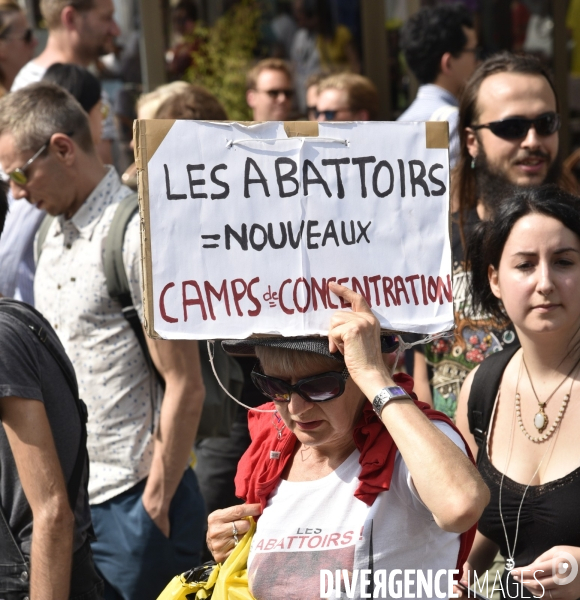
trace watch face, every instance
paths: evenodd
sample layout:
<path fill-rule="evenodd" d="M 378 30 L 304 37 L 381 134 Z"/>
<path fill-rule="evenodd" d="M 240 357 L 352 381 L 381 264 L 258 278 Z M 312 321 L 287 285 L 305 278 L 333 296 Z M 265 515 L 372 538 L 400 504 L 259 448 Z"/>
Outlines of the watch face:
<path fill-rule="evenodd" d="M 398 386 L 394 386 L 392 387 L 388 387 L 387 390 L 390 398 L 395 398 L 401 396 L 408 396 L 407 392 L 405 390 Z"/>

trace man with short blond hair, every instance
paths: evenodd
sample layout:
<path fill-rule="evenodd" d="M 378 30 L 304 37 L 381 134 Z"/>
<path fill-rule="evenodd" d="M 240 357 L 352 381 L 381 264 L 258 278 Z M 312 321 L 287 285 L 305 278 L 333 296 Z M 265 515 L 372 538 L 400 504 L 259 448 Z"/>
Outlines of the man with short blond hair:
<path fill-rule="evenodd" d="M 292 71 L 287 62 L 281 59 L 269 58 L 258 62 L 247 74 L 247 88 L 246 97 L 248 105 L 252 110 L 254 121 L 266 121 L 287 120 L 292 108 L 292 99 L 294 95 Z"/>
<path fill-rule="evenodd" d="M 88 409 L 87 444 L 90 460 L 89 499 L 97 541 L 92 545 L 95 562 L 105 582 L 107 599 L 156 598 L 175 573 L 184 571 L 199 563 L 205 525 L 205 509 L 195 475 L 188 465 L 205 395 L 197 342 L 146 339 L 147 351 L 166 386 L 163 390 L 119 301 L 109 296 L 102 252 L 119 204 L 132 192 L 122 185 L 114 167 L 103 165 L 92 146 L 88 118 L 76 100 L 66 91 L 52 83 L 39 82 L 0 99 L 0 166 L 8 174 L 14 199 L 25 199 L 54 216 L 40 245 L 35 284 L 36 305 L 56 331 L 76 370 L 80 393 Z M 121 256 L 134 309 L 142 314 L 140 224 L 138 211 L 127 224 Z"/>
<path fill-rule="evenodd" d="M 317 117 L 319 121 L 371 121 L 377 118 L 379 106 L 378 92 L 371 80 L 364 76 L 352 73 L 340 73 L 325 78 L 318 84 L 317 111 Z"/>

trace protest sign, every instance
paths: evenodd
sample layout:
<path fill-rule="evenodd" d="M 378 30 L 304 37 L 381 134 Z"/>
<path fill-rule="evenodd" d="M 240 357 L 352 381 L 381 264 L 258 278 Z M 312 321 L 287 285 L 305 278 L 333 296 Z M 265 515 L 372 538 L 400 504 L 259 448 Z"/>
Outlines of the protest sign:
<path fill-rule="evenodd" d="M 448 329 L 453 325 L 449 223 L 448 123 L 340 123 L 276 122 L 256 124 L 140 120 L 135 125 L 143 238 L 145 313 L 147 331 L 151 336 L 172 339 L 246 338 L 253 334 L 304 335 L 327 333 L 332 313 L 344 305 L 328 288 L 329 281 L 337 281 L 364 295 L 385 330 L 428 334 Z"/>

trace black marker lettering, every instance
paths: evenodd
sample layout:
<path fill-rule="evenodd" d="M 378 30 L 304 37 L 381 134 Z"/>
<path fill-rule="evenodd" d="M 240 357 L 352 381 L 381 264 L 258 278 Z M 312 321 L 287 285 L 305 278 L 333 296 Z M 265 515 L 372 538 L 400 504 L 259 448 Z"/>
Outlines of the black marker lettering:
<path fill-rule="evenodd" d="M 350 158 L 342 158 L 338 159 L 323 159 L 320 163 L 324 166 L 335 166 L 336 171 L 337 183 L 337 197 L 340 199 L 344 198 L 344 189 L 342 180 L 341 173 L 340 165 L 350 164 Z"/>
<path fill-rule="evenodd" d="M 166 194 L 168 200 L 180 200 L 188 198 L 186 194 L 171 194 L 171 188 L 168 168 L 167 164 L 164 164 L 165 177 L 166 187 Z"/>
<path fill-rule="evenodd" d="M 316 249 L 320 246 L 316 243 L 312 242 L 312 238 L 321 237 L 321 233 L 315 233 L 311 230 L 318 225 L 318 221 L 311 221 L 309 220 L 307 224 L 307 249 Z"/>
<path fill-rule="evenodd" d="M 354 221 L 350 220 L 351 237 L 350 241 L 346 236 L 345 222 L 341 220 L 341 234 L 342 240 L 345 245 L 352 245 L 356 243 L 356 236 L 355 232 Z"/>
<path fill-rule="evenodd" d="M 412 190 L 412 197 L 416 197 L 416 186 L 418 185 L 422 187 L 425 194 L 428 198 L 430 194 L 426 181 L 425 183 L 426 170 L 425 166 L 423 162 L 419 160 L 409 160 L 410 179 Z M 419 166 L 419 173 L 417 176 L 415 173 L 415 166 Z"/>
<path fill-rule="evenodd" d="M 400 181 L 401 197 L 405 197 L 405 173 L 404 164 L 403 160 L 399 159 L 397 159 L 398 165 L 399 167 Z"/>
<path fill-rule="evenodd" d="M 278 187 L 279 189 L 279 194 L 281 198 L 290 197 L 299 193 L 299 182 L 294 176 L 297 172 L 298 167 L 295 161 L 286 157 L 276 158 L 275 165 L 275 169 Z M 290 191 L 285 191 L 284 186 L 285 181 L 291 182 L 294 185 L 294 189 Z M 280 167 L 281 164 L 290 165 L 290 169 L 282 175 Z"/>
<path fill-rule="evenodd" d="M 228 168 L 226 164 L 219 164 L 214 167 L 211 172 L 210 177 L 212 182 L 224 189 L 223 193 L 215 194 L 211 193 L 211 199 L 214 200 L 224 199 L 228 197 L 230 189 L 229 185 L 225 182 L 218 179 L 215 173 L 219 170 L 225 170 Z"/>
<path fill-rule="evenodd" d="M 255 160 L 249 157 L 246 160 L 245 168 L 244 183 L 244 197 L 249 199 L 250 195 L 249 190 L 249 185 L 258 183 L 262 184 L 264 191 L 265 196 L 269 197 L 270 195 L 267 183 L 267 180 L 258 166 Z M 258 175 L 258 177 L 254 179 L 250 179 L 250 166 L 252 166 Z"/>
<path fill-rule="evenodd" d="M 373 174 L 373 181 L 372 183 L 374 192 L 377 197 L 382 198 L 387 196 L 392 193 L 394 186 L 394 175 L 392 167 L 388 161 L 382 160 L 375 166 Z M 382 168 L 387 168 L 389 173 L 390 179 L 389 187 L 383 192 L 379 191 L 378 186 L 378 179 Z"/>
<path fill-rule="evenodd" d="M 332 195 L 329 188 L 327 183 L 322 177 L 320 173 L 314 165 L 309 159 L 305 159 L 303 165 L 303 177 L 304 195 L 308 197 L 308 185 L 318 184 L 322 185 L 327 197 L 331 197 Z M 314 174 L 316 178 L 310 179 L 308 175 L 310 169 Z"/>
<path fill-rule="evenodd" d="M 272 222 L 268 224 L 268 240 L 272 248 L 277 249 L 283 248 L 286 244 L 287 238 L 286 228 L 283 222 L 280 222 L 281 238 L 280 244 L 275 242 Z"/>
<path fill-rule="evenodd" d="M 369 156 L 365 157 L 352 158 L 352 164 L 359 166 L 359 171 L 361 183 L 361 196 L 366 199 L 367 195 L 366 180 L 365 168 L 366 164 L 376 162 L 376 158 L 373 156 Z"/>
<path fill-rule="evenodd" d="M 433 175 L 435 170 L 443 168 L 443 165 L 436 163 L 430 168 L 429 173 L 429 178 L 431 182 L 440 188 L 436 190 L 431 190 L 431 194 L 434 196 L 439 196 L 444 195 L 446 191 L 446 187 L 444 183 Z"/>
<path fill-rule="evenodd" d="M 192 165 L 188 164 L 186 167 L 187 170 L 190 189 L 190 195 L 192 199 L 204 199 L 209 196 L 205 193 L 196 193 L 193 188 L 197 185 L 201 186 L 205 185 L 205 179 L 192 179 L 191 171 L 198 170 L 204 170 L 206 165 L 200 164 L 196 165 Z"/>
<path fill-rule="evenodd" d="M 339 242 L 335 227 L 333 220 L 330 220 L 328 223 L 323 236 L 322 242 L 322 246 L 325 246 L 328 239 L 333 239 L 335 242 L 337 247 L 339 246 Z"/>
<path fill-rule="evenodd" d="M 242 224 L 241 234 L 238 234 L 231 226 L 226 224 L 225 229 L 226 249 L 229 250 L 231 249 L 230 238 L 232 237 L 239 243 L 242 250 L 247 251 L 248 249 L 248 241 L 247 226 L 246 224 Z"/>

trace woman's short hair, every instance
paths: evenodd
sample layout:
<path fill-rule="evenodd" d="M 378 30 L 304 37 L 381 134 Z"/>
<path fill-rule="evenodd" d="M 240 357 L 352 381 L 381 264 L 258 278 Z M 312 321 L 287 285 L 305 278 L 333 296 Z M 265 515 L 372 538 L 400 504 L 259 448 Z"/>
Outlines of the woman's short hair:
<path fill-rule="evenodd" d="M 169 96 L 163 102 L 156 111 L 154 118 L 159 119 L 205 120 L 227 120 L 227 115 L 224 108 L 215 96 L 202 86 L 193 84 L 188 84 L 186 88 Z"/>
<path fill-rule="evenodd" d="M 157 111 L 163 102 L 172 95 L 182 92 L 187 89 L 190 84 L 184 81 L 175 81 L 170 83 L 159 86 L 154 90 L 150 92 L 141 95 L 137 102 L 137 111 L 139 118 L 148 119 L 154 118 Z"/>
<path fill-rule="evenodd" d="M 95 152 L 87 115 L 79 103 L 70 93 L 54 83 L 41 81 L 27 86 L 9 94 L 0 99 L 0 135 L 9 134 L 13 136 L 16 145 L 21 152 L 36 151 L 56 133 L 64 133 L 72 137 L 84 152 L 91 153 Z"/>
<path fill-rule="evenodd" d="M 326 77 L 319 83 L 318 90 L 319 94 L 328 89 L 346 90 L 348 101 L 348 108 L 352 111 L 366 110 L 369 114 L 369 120 L 373 120 L 377 118 L 379 107 L 379 99 L 377 89 L 373 82 L 368 77 L 353 73 L 340 73 Z"/>
<path fill-rule="evenodd" d="M 297 372 L 304 371 L 319 372 L 342 371 L 344 368 L 344 362 L 318 354 L 312 352 L 293 350 L 285 348 L 262 346 L 255 346 L 255 352 L 264 370 L 289 377 Z"/>
<path fill-rule="evenodd" d="M 472 273 L 470 285 L 474 312 L 493 315 L 501 322 L 510 321 L 501 302 L 492 292 L 488 275 L 489 266 L 493 266 L 497 271 L 506 242 L 515 224 L 522 218 L 530 214 L 539 214 L 557 219 L 580 238 L 580 198 L 565 191 L 552 183 L 534 188 L 526 188 L 502 202 L 492 219 L 479 222 L 473 229 L 468 239 L 466 253 L 466 262 Z"/>
<path fill-rule="evenodd" d="M 86 69 L 74 64 L 69 64 L 55 63 L 48 68 L 43 76 L 42 80 L 54 83 L 65 89 L 75 97 L 88 114 L 101 99 L 101 85 L 98 79 Z"/>

